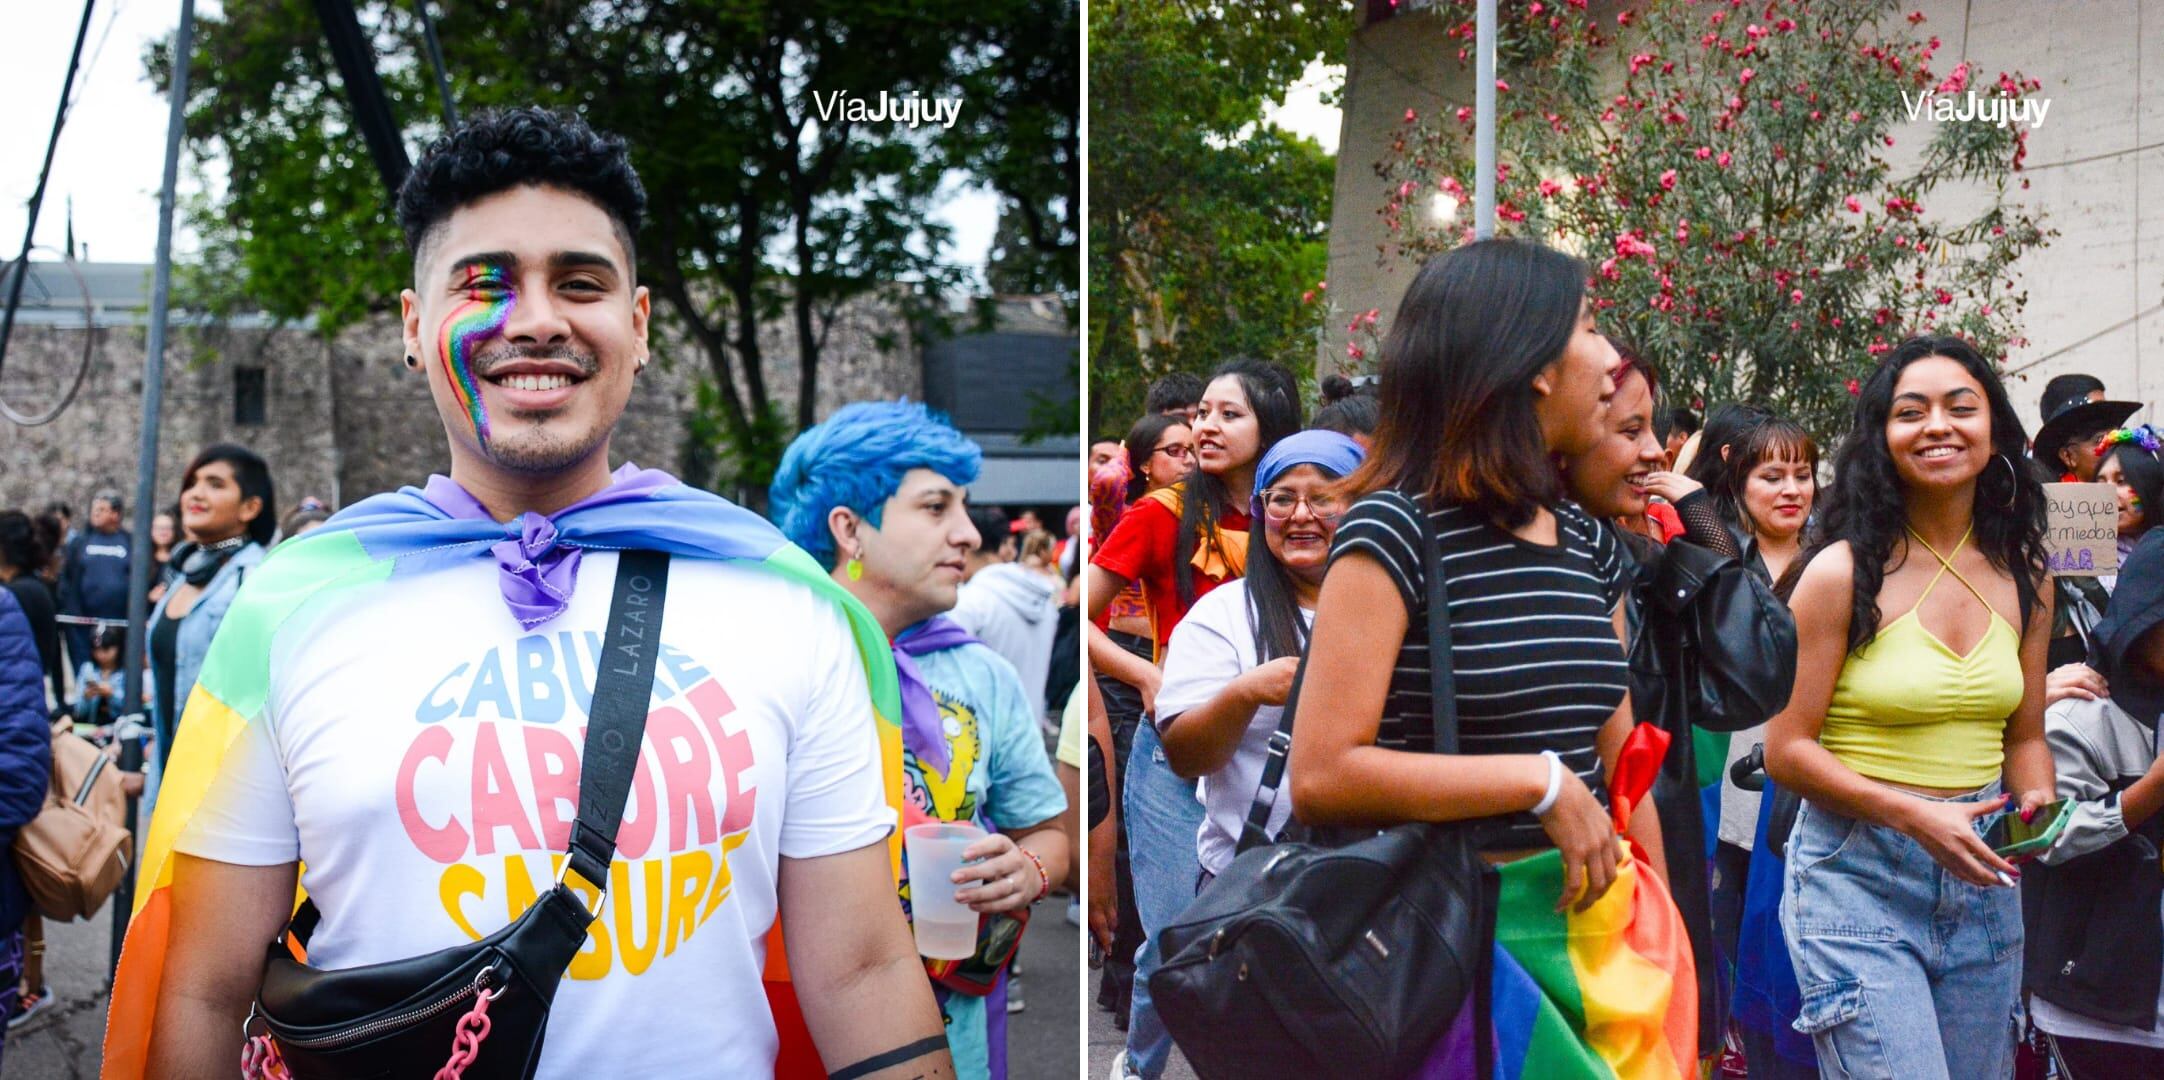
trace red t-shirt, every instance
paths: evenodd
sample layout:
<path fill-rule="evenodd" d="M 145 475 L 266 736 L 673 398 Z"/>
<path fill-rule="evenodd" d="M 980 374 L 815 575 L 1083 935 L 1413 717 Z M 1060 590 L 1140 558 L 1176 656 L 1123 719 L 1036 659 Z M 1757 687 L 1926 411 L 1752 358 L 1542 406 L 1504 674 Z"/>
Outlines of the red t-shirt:
<path fill-rule="evenodd" d="M 1179 602 L 1175 565 L 1180 519 L 1156 499 L 1141 499 L 1129 507 L 1092 558 L 1092 564 L 1131 581 L 1140 581 L 1148 602 L 1156 612 L 1157 645 L 1163 647 L 1188 608 Z M 1228 508 L 1218 527 L 1233 531 L 1246 531 L 1250 525 L 1245 512 Z M 1196 600 L 1223 581 L 1197 570 L 1192 574 Z"/>

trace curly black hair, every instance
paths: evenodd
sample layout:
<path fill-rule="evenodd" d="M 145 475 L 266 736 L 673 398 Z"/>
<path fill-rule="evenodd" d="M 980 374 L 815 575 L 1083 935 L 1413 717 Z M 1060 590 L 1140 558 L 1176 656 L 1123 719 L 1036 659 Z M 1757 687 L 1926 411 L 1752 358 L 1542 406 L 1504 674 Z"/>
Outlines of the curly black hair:
<path fill-rule="evenodd" d="M 434 142 L 406 178 L 398 196 L 398 218 L 417 262 L 430 235 L 456 210 L 488 196 L 523 185 L 551 185 L 588 197 L 610 216 L 629 260 L 636 264 L 634 241 L 646 208 L 646 194 L 630 162 L 626 142 L 619 136 L 595 131 L 581 119 L 534 106 L 480 113 Z"/>
<path fill-rule="evenodd" d="M 1921 336 L 1907 340 L 1886 355 L 1860 388 L 1852 424 L 1834 457 L 1836 482 L 1826 491 L 1816 535 L 1784 576 L 1778 591 L 1785 597 L 1811 559 L 1836 541 L 1849 542 L 1854 563 L 1848 650 L 1858 652 L 1874 640 L 1882 619 L 1877 595 L 1898 550 L 1906 558 L 1907 507 L 1885 434 L 1899 376 L 1907 366 L 1928 357 L 1943 357 L 1957 362 L 1983 388 L 1991 421 L 1993 459 L 1976 479 L 1974 530 L 1976 544 L 1995 569 L 2010 576 L 2016 585 L 2023 632 L 2039 608 L 2041 591 L 2047 579 L 2044 541 L 2047 512 L 2044 492 L 2032 471 L 2018 466 L 2027 438 L 1999 376 L 1969 341 L 1951 336 Z"/>

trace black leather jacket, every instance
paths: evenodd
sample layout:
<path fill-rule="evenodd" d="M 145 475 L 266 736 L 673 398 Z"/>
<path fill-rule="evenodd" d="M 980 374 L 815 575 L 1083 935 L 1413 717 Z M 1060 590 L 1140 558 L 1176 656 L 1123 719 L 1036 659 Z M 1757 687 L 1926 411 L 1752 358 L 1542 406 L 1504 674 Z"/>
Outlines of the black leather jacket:
<path fill-rule="evenodd" d="M 1624 548 L 1634 562 L 1627 612 L 1630 630 L 1629 681 L 1634 719 L 1669 731 L 1672 740 L 1652 792 L 1667 854 L 1669 886 L 1692 942 L 1702 994 L 1716 987 L 1704 821 L 1693 742 L 1694 727 L 1731 733 L 1764 723 L 1787 704 L 1793 686 L 1797 644 L 1793 618 L 1764 581 L 1735 558 L 1681 539 L 1662 547 L 1626 531 Z M 1724 1008 L 1700 1008 L 1701 1052 L 1718 1048 Z"/>

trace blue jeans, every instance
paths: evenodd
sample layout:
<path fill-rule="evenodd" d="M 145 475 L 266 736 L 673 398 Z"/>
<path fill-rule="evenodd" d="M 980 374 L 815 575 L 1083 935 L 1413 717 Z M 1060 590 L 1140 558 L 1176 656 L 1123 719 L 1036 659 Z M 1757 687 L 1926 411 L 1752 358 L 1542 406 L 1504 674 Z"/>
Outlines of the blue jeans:
<path fill-rule="evenodd" d="M 1150 1000 L 1146 981 L 1159 962 L 1156 932 L 1174 918 L 1194 899 L 1200 868 L 1195 841 L 1204 816 L 1194 783 L 1180 778 L 1169 768 L 1155 724 L 1146 716 L 1136 730 L 1126 769 L 1122 796 L 1137 912 L 1145 938 L 1137 958 L 1127 1043 L 1128 1067 L 1148 1080 L 1156 1080 L 1165 1072 L 1173 1043 Z"/>
<path fill-rule="evenodd" d="M 1794 1029 L 1812 1036 L 1822 1077 L 1934 1080 L 2011 1076 L 2024 934 L 2018 889 L 1972 886 L 1944 869 L 1914 840 L 1895 830 L 1841 815 L 1806 801 L 1790 841 L 1780 917 L 1801 990 L 1803 1007 Z M 1998 798 L 1997 783 L 1981 791 L 1934 801 L 1971 803 Z M 1980 834 L 1999 816 L 1992 813 L 1975 822 Z"/>

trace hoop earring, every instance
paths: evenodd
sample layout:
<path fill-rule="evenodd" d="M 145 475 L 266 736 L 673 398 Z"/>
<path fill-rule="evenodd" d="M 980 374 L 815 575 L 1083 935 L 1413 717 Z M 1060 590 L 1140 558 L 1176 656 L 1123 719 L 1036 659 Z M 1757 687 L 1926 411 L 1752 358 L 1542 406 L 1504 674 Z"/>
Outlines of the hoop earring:
<path fill-rule="evenodd" d="M 2009 480 L 2009 489 L 2008 494 L 2001 509 L 2012 509 L 2018 496 L 2018 474 L 2010 459 L 2002 453 L 1994 454 L 1994 459 L 2007 465 Z"/>

